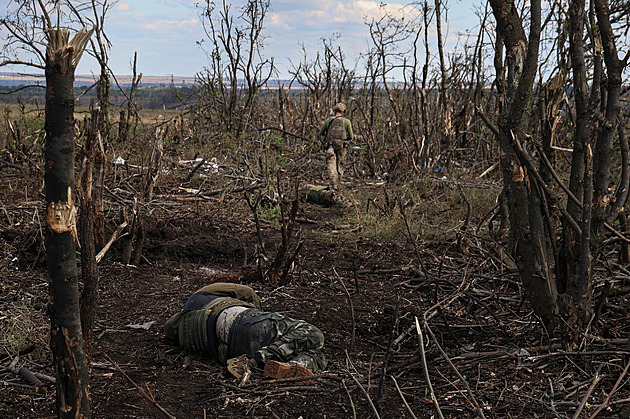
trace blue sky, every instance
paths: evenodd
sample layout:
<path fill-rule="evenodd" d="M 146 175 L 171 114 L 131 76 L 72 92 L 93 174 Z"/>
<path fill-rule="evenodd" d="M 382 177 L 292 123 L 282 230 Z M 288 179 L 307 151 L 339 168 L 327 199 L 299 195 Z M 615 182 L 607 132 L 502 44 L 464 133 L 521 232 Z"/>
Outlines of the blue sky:
<path fill-rule="evenodd" d="M 110 66 L 116 74 L 130 74 L 134 51 L 138 51 L 138 70 L 146 75 L 163 76 L 167 75 L 192 76 L 203 68 L 208 59 L 196 42 L 205 38 L 199 15 L 205 2 L 197 0 L 119 0 L 108 13 L 105 28 L 112 45 L 110 53 Z M 271 0 L 271 6 L 265 21 L 266 45 L 264 51 L 265 57 L 274 57 L 281 77 L 286 77 L 292 62 L 297 63 L 301 59 L 300 43 L 304 44 L 310 58 L 321 48 L 321 39 L 330 37 L 337 32 L 341 36 L 336 42 L 352 61 L 367 48 L 369 33 L 365 20 L 379 15 L 379 2 L 370 0 Z M 457 31 L 477 25 L 477 19 L 472 10 L 471 1 L 449 0 L 448 4 L 449 12 L 448 28 L 452 43 Z M 84 55 L 76 74 L 87 74 L 98 71 L 94 58 Z M 401 13 L 404 3 L 389 3 L 387 7 L 391 13 Z M 245 2 L 240 0 L 231 2 L 235 8 Z"/>
<path fill-rule="evenodd" d="M 207 64 L 207 57 L 197 43 L 205 38 L 200 16 L 206 0 L 109 0 L 111 6 L 105 22 L 105 31 L 112 45 L 110 51 L 109 64 L 114 73 L 120 75 L 130 75 L 134 53 L 138 52 L 138 71 L 148 76 L 193 76 Z M 322 50 L 322 39 L 329 39 L 336 35 L 335 46 L 340 46 L 346 57 L 346 64 L 352 68 L 359 54 L 368 50 L 369 30 L 365 20 L 378 19 L 384 6 L 390 14 L 410 19 L 417 10 L 406 5 L 413 0 L 392 2 L 380 7 L 380 1 L 368 0 L 271 0 L 271 5 L 265 20 L 263 34 L 265 38 L 264 57 L 274 59 L 281 78 L 289 78 L 288 70 L 302 59 L 301 44 L 305 47 L 309 60 Z M 486 4 L 484 0 L 447 0 L 448 18 L 444 23 L 444 29 L 448 35 L 447 47 L 453 48 L 458 32 L 477 27 L 478 19 L 473 10 Z M 98 73 L 98 65 L 95 59 L 85 53 L 77 69 L 76 74 Z M 247 0 L 228 0 L 234 15 Z M 14 71 L 37 72 L 31 68 L 14 67 L 0 67 L 0 71 Z M 0 0 L 0 6 L 6 13 L 7 5 L 16 6 L 8 0 Z M 435 26 L 430 33 L 431 40 L 435 42 Z M 0 35 L 5 35 L 6 31 L 0 30 Z M 29 59 L 22 54 L 21 59 Z"/>

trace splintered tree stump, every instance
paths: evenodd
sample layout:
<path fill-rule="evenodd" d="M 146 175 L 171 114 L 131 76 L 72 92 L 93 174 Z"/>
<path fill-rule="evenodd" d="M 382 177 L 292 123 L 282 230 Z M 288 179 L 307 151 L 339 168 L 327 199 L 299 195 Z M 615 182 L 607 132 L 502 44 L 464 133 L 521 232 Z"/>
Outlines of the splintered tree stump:
<path fill-rule="evenodd" d="M 69 30 L 48 28 L 47 32 L 48 44 L 46 54 L 46 74 L 45 163 L 45 177 L 47 212 L 46 254 L 50 280 L 50 292 L 51 347 L 56 374 L 56 398 L 57 418 L 90 418 L 88 368 L 80 322 L 78 278 L 76 254 L 77 232 L 77 220 L 73 194 L 75 187 L 74 154 L 74 71 L 92 31 L 84 29 L 78 31 L 69 43 Z"/>

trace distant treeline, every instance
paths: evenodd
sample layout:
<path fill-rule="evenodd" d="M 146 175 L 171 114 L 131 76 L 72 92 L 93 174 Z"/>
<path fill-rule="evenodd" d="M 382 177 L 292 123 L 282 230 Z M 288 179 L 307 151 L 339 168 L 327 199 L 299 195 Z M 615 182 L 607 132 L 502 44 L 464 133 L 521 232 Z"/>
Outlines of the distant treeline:
<path fill-rule="evenodd" d="M 141 109 L 179 109 L 196 102 L 198 97 L 198 86 L 193 85 L 183 86 L 166 85 L 156 86 L 139 86 L 135 93 L 134 98 L 137 107 Z M 21 86 L 0 86 L 0 103 L 7 104 L 19 104 L 44 106 L 45 85 L 23 85 Z M 75 86 L 75 93 L 77 100 L 76 106 L 88 106 L 92 103 L 96 103 L 96 89 L 90 86 Z M 126 91 L 124 92 L 119 89 L 112 88 L 110 94 L 110 105 L 115 106 L 126 106 L 128 100 Z"/>

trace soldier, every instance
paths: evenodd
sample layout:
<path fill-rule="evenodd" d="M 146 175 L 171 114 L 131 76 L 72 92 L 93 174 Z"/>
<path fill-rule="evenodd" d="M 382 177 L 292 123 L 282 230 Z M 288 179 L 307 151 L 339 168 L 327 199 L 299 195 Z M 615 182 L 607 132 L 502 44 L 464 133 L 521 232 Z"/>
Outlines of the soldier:
<path fill-rule="evenodd" d="M 333 108 L 334 116 L 330 117 L 325 121 L 320 130 L 320 136 L 325 153 L 327 168 L 330 184 L 333 189 L 338 189 L 343 177 L 346 149 L 348 142 L 352 140 L 354 136 L 351 121 L 344 116 L 346 113 L 346 106 L 342 103 L 338 103 Z"/>
<path fill-rule="evenodd" d="M 238 378 L 247 377 L 250 370 L 262 369 L 265 375 L 272 378 L 284 378 L 310 376 L 326 367 L 327 361 L 321 351 L 324 341 L 324 336 L 318 328 L 302 320 L 296 320 L 278 313 L 263 312 L 260 299 L 252 288 L 244 285 L 228 283 L 215 283 L 202 288 L 189 297 L 182 311 L 169 318 L 164 327 L 167 342 L 181 347 L 187 351 L 211 357 L 228 366 L 228 371 Z"/>

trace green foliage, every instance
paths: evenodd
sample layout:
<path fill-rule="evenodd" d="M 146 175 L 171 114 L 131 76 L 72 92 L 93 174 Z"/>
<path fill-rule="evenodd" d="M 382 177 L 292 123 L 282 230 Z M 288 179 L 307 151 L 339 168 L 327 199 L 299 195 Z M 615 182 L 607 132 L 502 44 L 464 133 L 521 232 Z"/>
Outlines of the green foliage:
<path fill-rule="evenodd" d="M 260 218 L 271 222 L 275 225 L 278 224 L 281 217 L 281 210 L 280 206 L 273 203 L 266 204 L 268 205 L 263 205 L 260 209 L 259 216 Z"/>
<path fill-rule="evenodd" d="M 276 136 L 271 136 L 270 139 L 270 145 L 271 147 L 276 149 L 280 152 L 284 151 L 284 142 L 282 137 Z"/>
<path fill-rule="evenodd" d="M 38 115 L 31 116 L 23 114 L 20 121 L 22 126 L 30 133 L 33 133 L 40 130 L 43 130 L 45 121 Z"/>
<path fill-rule="evenodd" d="M 39 108 L 22 104 L 17 105 L 5 104 L 3 110 L 2 131 L 0 131 L 0 137 L 4 140 L 3 148 L 5 147 L 10 150 L 19 150 L 23 152 L 40 151 L 44 141 L 44 118 Z"/>

